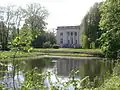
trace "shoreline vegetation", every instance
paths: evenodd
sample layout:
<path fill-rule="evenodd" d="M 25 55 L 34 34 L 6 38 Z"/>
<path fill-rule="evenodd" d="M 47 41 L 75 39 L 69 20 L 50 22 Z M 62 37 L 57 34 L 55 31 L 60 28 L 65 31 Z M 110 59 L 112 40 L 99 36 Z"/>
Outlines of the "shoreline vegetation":
<path fill-rule="evenodd" d="M 63 58 L 68 57 L 75 57 L 73 58 L 78 57 L 76 58 L 83 57 L 103 57 L 103 54 L 101 50 L 99 49 L 78 49 L 68 48 L 64 48 L 56 49 L 50 48 L 42 49 L 44 48 L 40 48 L 38 49 L 34 49 L 30 52 L 20 52 L 22 51 L 17 52 L 16 57 L 18 59 L 22 59 L 27 58 L 32 59 L 34 57 L 39 58 L 50 57 L 48 58 L 52 57 L 57 58 L 61 56 L 63 56 Z M 15 52 L 11 51 L 0 51 L 0 59 L 9 59 L 13 58 L 13 56 Z"/>

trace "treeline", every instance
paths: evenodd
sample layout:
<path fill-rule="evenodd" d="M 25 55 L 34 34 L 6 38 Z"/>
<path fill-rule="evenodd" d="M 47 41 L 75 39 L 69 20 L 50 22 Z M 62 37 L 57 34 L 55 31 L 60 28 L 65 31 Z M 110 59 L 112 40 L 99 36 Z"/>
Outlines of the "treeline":
<path fill-rule="evenodd" d="M 95 3 L 94 5 L 85 16 L 81 24 L 82 36 L 82 40 L 81 38 L 82 44 L 82 48 L 101 48 L 105 55 L 105 57 L 110 58 L 120 58 L 120 18 L 119 20 L 120 16 L 120 1 L 118 0 L 107 0 L 101 3 Z"/>
<path fill-rule="evenodd" d="M 96 3 L 93 5 L 94 6 L 90 8 L 89 12 L 87 12 L 87 13 L 84 17 L 81 23 L 80 28 L 81 26 L 82 36 L 79 38 L 81 38 L 82 46 L 82 48 L 99 48 L 99 41 L 98 40 L 101 35 L 101 32 L 99 28 L 100 14 L 99 8 L 101 5 L 101 3 Z"/>
<path fill-rule="evenodd" d="M 56 37 L 54 32 L 49 32 L 43 31 L 37 38 L 32 41 L 32 46 L 35 48 L 49 48 L 53 47 L 56 43 Z"/>
<path fill-rule="evenodd" d="M 15 46 L 15 47 L 19 45 L 24 46 L 42 47 L 43 47 L 43 43 L 48 42 L 48 40 L 50 44 L 52 44 L 56 43 L 55 38 L 55 36 L 53 32 L 48 33 L 50 32 L 45 31 L 47 23 L 46 22 L 46 18 L 47 18 L 49 14 L 47 10 L 39 4 L 33 3 L 35 4 L 32 4 L 26 5 L 26 8 L 18 7 L 17 7 L 13 5 L 5 7 L 0 6 L 0 46 L 2 50 L 6 50 L 10 49 L 9 45 Z"/>

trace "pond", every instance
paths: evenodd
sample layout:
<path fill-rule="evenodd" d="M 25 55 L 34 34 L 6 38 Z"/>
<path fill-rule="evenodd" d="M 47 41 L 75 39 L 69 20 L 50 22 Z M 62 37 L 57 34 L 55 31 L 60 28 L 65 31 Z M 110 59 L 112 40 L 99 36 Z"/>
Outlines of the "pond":
<path fill-rule="evenodd" d="M 74 77 L 77 79 L 81 79 L 89 75 L 90 81 L 94 81 L 94 78 L 97 77 L 105 77 L 103 76 L 107 73 L 105 72 L 112 73 L 112 70 L 115 65 L 115 63 L 113 63 L 110 61 L 99 59 L 89 59 L 88 57 L 88 60 L 83 58 L 81 59 L 75 59 L 67 58 L 69 59 L 59 58 L 55 59 L 49 58 L 42 58 L 40 59 L 29 60 L 25 60 L 7 61 L 0 61 L 0 83 L 4 85 L 5 87 L 9 88 L 13 88 L 14 85 L 14 88 L 19 88 L 26 79 L 26 77 L 25 73 L 31 71 L 35 68 L 37 68 L 38 69 L 40 74 L 44 72 L 44 73 L 49 72 L 51 72 L 51 81 L 54 82 L 56 81 L 56 77 L 55 76 L 57 75 L 61 82 L 64 81 L 68 80 L 68 77 L 72 70 L 79 70 L 79 74 L 78 74 Z M 49 83 L 47 79 L 47 78 L 44 80 L 44 84 L 49 87 Z M 73 90 L 72 88 L 71 90 Z M 33 74 L 34 76 L 34 73 Z"/>

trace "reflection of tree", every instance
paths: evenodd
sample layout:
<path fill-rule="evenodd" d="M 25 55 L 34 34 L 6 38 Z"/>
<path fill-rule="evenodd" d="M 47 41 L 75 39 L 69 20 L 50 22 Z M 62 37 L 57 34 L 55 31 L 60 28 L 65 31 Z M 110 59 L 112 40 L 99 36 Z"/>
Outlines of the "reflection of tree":
<path fill-rule="evenodd" d="M 84 66 L 79 70 L 84 69 L 83 71 L 84 71 L 81 76 L 81 72 L 80 75 L 83 79 L 85 76 L 89 76 L 90 83 L 91 82 L 95 83 L 94 84 L 94 88 L 95 87 L 101 84 L 102 84 L 103 81 L 107 74 L 108 73 L 112 73 L 112 69 L 114 68 L 114 63 L 108 62 L 109 61 L 95 60 L 89 60 L 84 64 L 83 62 L 82 66 Z M 87 83 L 85 82 L 82 84 L 84 85 Z"/>
<path fill-rule="evenodd" d="M 106 72 L 112 73 L 112 69 L 114 68 L 115 64 L 115 62 L 99 60 L 76 60 L 71 59 L 67 60 L 59 60 L 56 62 L 57 70 L 57 74 L 63 76 L 68 76 L 70 72 L 74 69 L 79 69 L 80 78 L 85 78 L 83 77 L 88 76 L 90 77 L 90 81 L 95 83 L 95 84 L 94 88 L 95 87 L 99 84 L 99 82 L 101 83 L 103 79 L 106 74 Z M 4 75 L 8 76 L 7 75 L 12 77 L 13 78 L 17 77 L 18 81 L 20 78 L 19 73 L 20 75 L 19 71 L 24 71 L 25 75 L 24 78 L 25 76 L 25 81 L 29 79 L 27 78 L 26 80 L 26 72 L 29 72 L 30 71 L 31 80 L 35 81 L 35 77 L 34 77 L 35 72 L 32 70 L 35 68 L 37 68 L 37 73 L 41 73 L 43 70 L 43 69 L 47 67 L 47 68 L 51 68 L 52 64 L 52 60 L 50 59 L 38 59 L 34 60 L 24 60 L 19 61 L 15 60 L 14 62 L 12 61 L 7 62 L 6 60 L 6 62 L 2 62 L 1 60 L 0 65 L 0 71 L 4 71 L 2 72 L 0 72 L 0 78 L 6 76 Z M 12 70 L 9 70 L 7 65 L 11 64 Z M 82 85 L 84 85 L 87 83 L 85 82 L 84 81 Z M 9 77 L 7 81 L 10 81 Z M 23 72 L 22 75 L 24 75 Z M 9 72 L 4 72 L 7 71 Z M 97 75 L 97 79 L 96 77 Z M 16 80 L 15 78 L 14 80 Z"/>
<path fill-rule="evenodd" d="M 8 62 L 6 61 L 1 61 L 0 64 L 0 78 L 2 78 L 5 74 L 7 70 L 7 66 Z"/>
<path fill-rule="evenodd" d="M 44 68 L 50 65 L 51 65 L 51 61 L 49 58 L 48 60 L 44 59 L 40 59 L 36 60 L 22 60 L 24 61 L 20 60 L 14 60 L 7 62 L 9 61 L 4 62 L 4 61 L 2 62 L 1 60 L 0 65 L 0 78 L 4 77 L 5 75 L 6 77 L 0 80 L 0 84 L 2 82 L 4 82 L 4 85 L 7 87 L 14 87 L 14 89 L 18 88 L 21 82 L 20 78 L 21 79 L 23 79 L 26 80 L 26 73 L 30 71 L 31 73 L 31 78 L 32 76 L 34 81 L 34 72 L 32 72 L 35 67 L 38 68 L 38 73 L 41 73 L 43 69 Z M 25 79 L 24 78 L 24 73 L 25 75 Z"/>
<path fill-rule="evenodd" d="M 25 62 L 26 66 L 25 64 L 25 71 L 24 69 L 25 73 L 24 71 L 25 75 L 25 81 L 23 82 L 30 81 L 31 81 L 32 86 L 34 87 L 36 83 L 34 82 L 37 82 L 41 82 L 39 76 L 38 78 L 36 75 L 35 77 L 35 73 L 42 73 L 43 69 L 51 64 L 50 62 L 52 61 L 49 59 L 48 60 L 44 59 L 35 59 L 33 60 L 26 60 Z M 39 81 L 38 80 L 39 77 L 39 80 Z M 28 74 L 28 72 L 29 72 L 29 73 Z"/>
<path fill-rule="evenodd" d="M 79 69 L 79 72 L 80 78 L 85 78 L 83 77 L 89 76 L 89 81 L 94 83 L 94 87 L 98 86 L 99 84 L 103 82 L 103 78 L 106 77 L 107 73 L 112 73 L 112 69 L 114 68 L 115 64 L 115 63 L 110 61 L 96 60 L 74 60 L 70 59 L 68 60 L 59 60 L 57 63 L 57 74 L 61 76 L 68 76 L 70 72 L 74 69 Z M 85 85 L 86 84 L 86 80 L 85 83 L 84 81 L 82 85 Z"/>
<path fill-rule="evenodd" d="M 48 60 L 44 59 L 35 59 L 33 60 L 26 60 L 25 63 L 26 63 L 25 67 L 25 71 L 27 71 L 31 70 L 35 68 L 38 68 L 40 72 L 41 73 L 44 68 L 50 66 L 51 62 L 51 59 L 46 59 Z"/>

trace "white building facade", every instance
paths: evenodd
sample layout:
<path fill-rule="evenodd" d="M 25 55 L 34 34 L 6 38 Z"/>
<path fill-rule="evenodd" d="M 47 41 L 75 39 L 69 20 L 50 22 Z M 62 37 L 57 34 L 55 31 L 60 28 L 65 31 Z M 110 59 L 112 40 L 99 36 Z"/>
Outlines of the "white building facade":
<path fill-rule="evenodd" d="M 57 44 L 61 46 L 60 47 L 68 48 L 71 47 L 75 47 L 73 48 L 78 47 L 80 47 L 80 26 L 59 26 L 61 27 L 57 27 L 57 35 L 56 36 Z"/>

